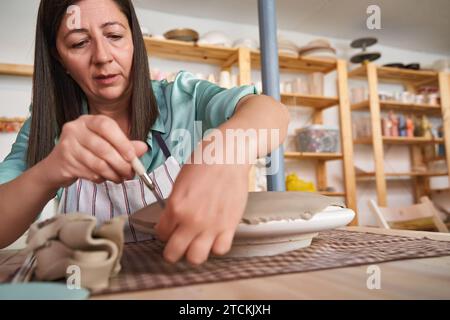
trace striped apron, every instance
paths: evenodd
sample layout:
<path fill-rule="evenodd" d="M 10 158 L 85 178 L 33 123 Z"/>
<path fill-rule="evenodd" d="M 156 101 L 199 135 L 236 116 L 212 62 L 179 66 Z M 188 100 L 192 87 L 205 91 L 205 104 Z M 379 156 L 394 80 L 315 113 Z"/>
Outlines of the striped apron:
<path fill-rule="evenodd" d="M 74 183 L 64 189 L 59 206 L 58 212 L 64 214 L 78 212 L 90 214 L 96 217 L 99 224 L 116 216 L 121 215 L 126 215 L 129 217 L 136 211 L 156 201 L 156 199 L 152 192 L 146 187 L 140 179 L 131 180 L 125 181 L 119 185 L 109 181 L 98 184 L 88 180 L 83 179 L 79 179 Z M 157 141 L 166 159 L 164 163 L 149 174 L 152 179 L 155 183 L 157 191 L 164 199 L 168 198 L 172 190 L 174 182 L 180 170 L 180 165 L 170 152 L 159 132 L 153 131 L 152 134 Z M 153 239 L 151 235 L 140 232 L 134 229 L 128 219 L 125 225 L 125 242 L 134 242 Z"/>

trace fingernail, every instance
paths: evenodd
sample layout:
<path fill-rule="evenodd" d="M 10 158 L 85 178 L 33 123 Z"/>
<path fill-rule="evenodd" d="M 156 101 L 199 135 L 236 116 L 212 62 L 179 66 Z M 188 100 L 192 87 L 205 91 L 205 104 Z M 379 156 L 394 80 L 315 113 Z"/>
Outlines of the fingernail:
<path fill-rule="evenodd" d="M 176 257 L 172 256 L 168 254 L 165 254 L 164 257 L 167 262 L 172 263 L 176 263 L 177 261 Z"/>
<path fill-rule="evenodd" d="M 126 155 L 128 161 L 132 161 L 134 159 L 135 155 L 135 154 L 134 150 L 129 150 Z"/>

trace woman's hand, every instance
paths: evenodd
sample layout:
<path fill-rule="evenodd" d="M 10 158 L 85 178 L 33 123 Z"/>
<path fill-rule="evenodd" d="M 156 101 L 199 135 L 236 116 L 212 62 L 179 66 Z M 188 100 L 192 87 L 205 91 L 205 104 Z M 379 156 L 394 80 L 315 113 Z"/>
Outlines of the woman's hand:
<path fill-rule="evenodd" d="M 155 228 L 160 240 L 167 242 L 164 252 L 164 258 L 170 262 L 176 262 L 185 255 L 188 261 L 193 264 L 202 264 L 211 252 L 216 255 L 223 255 L 229 251 L 236 228 L 240 221 L 247 203 L 248 191 L 248 179 L 249 165 L 230 165 L 184 164 L 178 176 L 174 188 L 168 200 L 166 208 Z"/>
<path fill-rule="evenodd" d="M 59 141 L 49 155 L 43 162 L 50 184 L 56 187 L 66 186 L 71 184 L 79 178 L 83 178 L 98 183 L 108 180 L 119 183 L 127 179 L 131 179 L 135 176 L 130 163 L 135 156 L 139 157 L 147 151 L 147 145 L 142 141 L 130 141 L 121 129 L 115 120 L 103 115 L 84 115 L 75 120 L 67 123 L 63 126 Z"/>

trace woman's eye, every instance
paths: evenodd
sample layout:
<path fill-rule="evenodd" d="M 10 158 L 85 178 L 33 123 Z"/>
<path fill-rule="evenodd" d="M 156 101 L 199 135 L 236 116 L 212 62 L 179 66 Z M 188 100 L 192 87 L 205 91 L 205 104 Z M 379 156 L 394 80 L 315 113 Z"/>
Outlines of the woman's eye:
<path fill-rule="evenodd" d="M 83 41 L 73 44 L 72 47 L 73 48 L 77 49 L 80 48 L 84 47 L 87 43 L 86 39 L 85 41 Z"/>
<path fill-rule="evenodd" d="M 113 40 L 119 40 L 123 38 L 123 36 L 115 34 L 111 34 L 107 36 Z"/>

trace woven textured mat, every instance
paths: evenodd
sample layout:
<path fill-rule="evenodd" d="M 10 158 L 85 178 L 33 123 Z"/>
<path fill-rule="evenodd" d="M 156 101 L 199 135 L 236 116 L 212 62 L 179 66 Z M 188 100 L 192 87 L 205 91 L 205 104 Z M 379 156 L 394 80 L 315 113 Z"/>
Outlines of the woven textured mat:
<path fill-rule="evenodd" d="M 164 262 L 162 258 L 163 245 L 157 241 L 148 241 L 129 244 L 125 246 L 122 262 L 122 270 L 119 275 L 112 279 L 108 289 L 92 293 L 98 294 L 145 290 L 241 279 L 265 276 L 368 264 L 397 260 L 450 255 L 450 242 L 405 237 L 338 230 L 324 231 L 315 238 L 309 247 L 270 257 L 236 258 L 214 258 L 200 266 L 194 267 L 184 262 L 173 265 Z"/>

